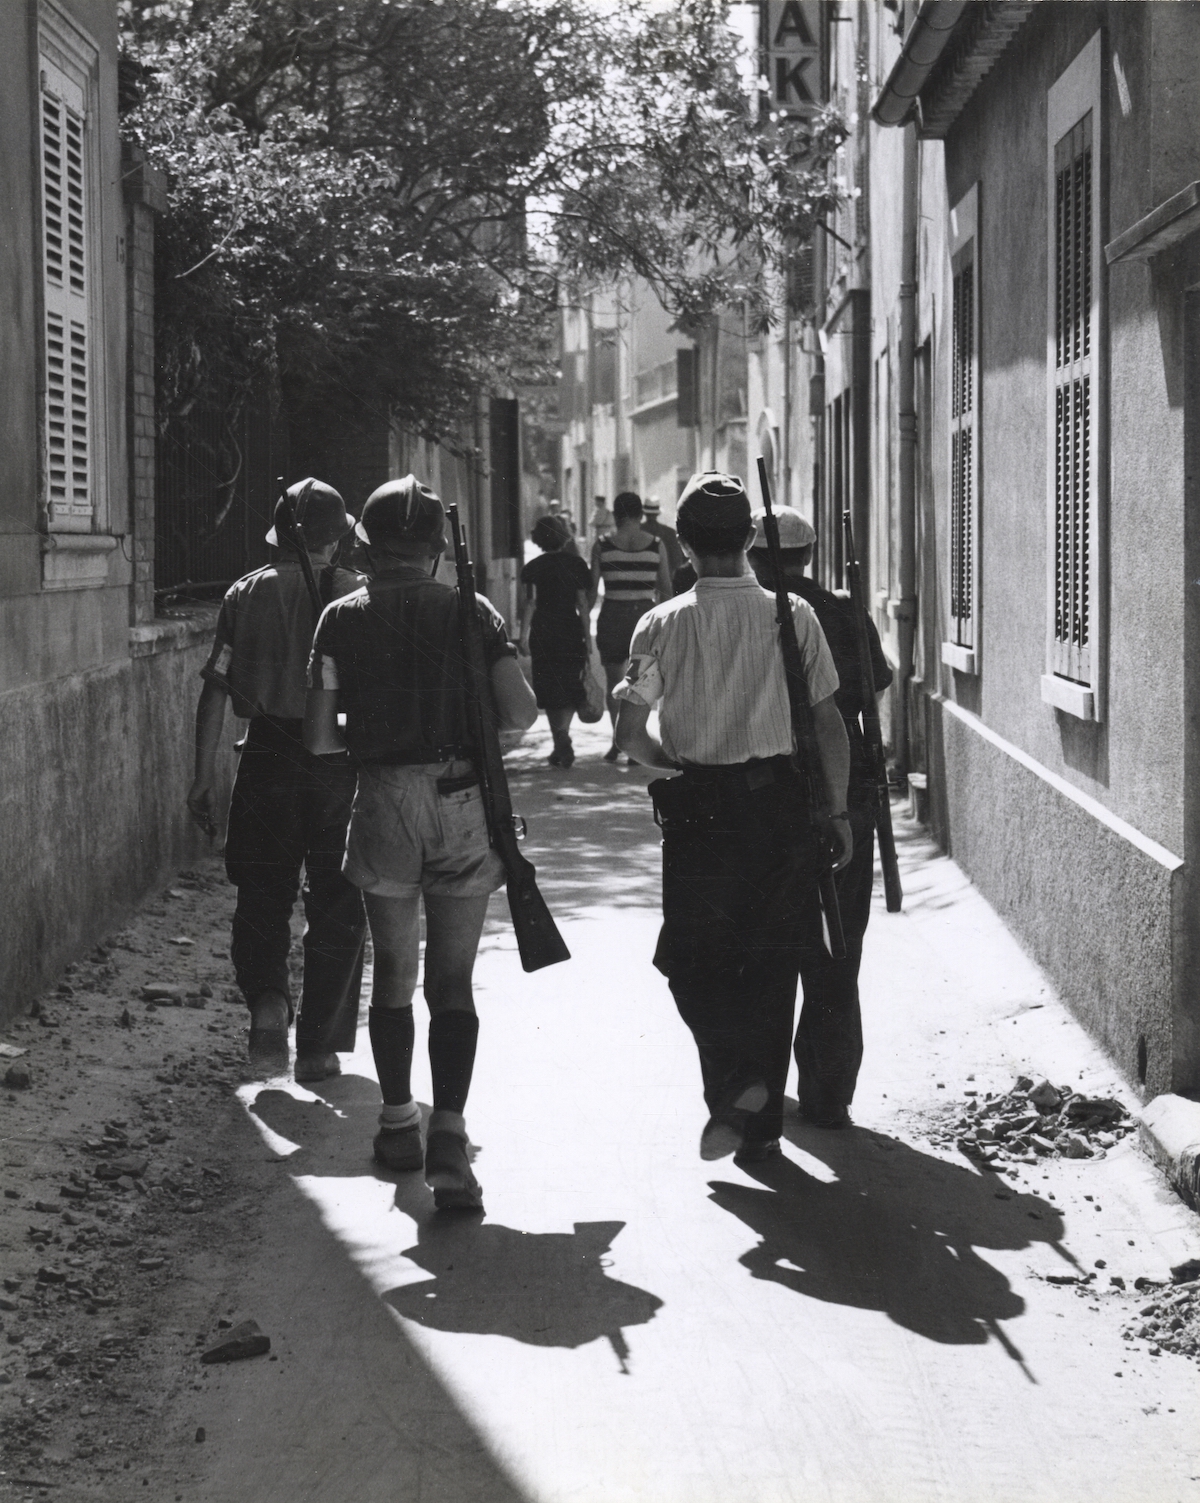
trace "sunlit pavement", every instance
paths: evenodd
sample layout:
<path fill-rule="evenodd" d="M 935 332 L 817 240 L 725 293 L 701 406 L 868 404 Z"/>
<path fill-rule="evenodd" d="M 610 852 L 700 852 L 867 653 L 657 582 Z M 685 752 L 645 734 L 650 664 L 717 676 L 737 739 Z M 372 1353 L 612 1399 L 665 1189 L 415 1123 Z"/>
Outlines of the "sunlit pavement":
<path fill-rule="evenodd" d="M 1023 1072 L 1130 1099 L 1091 1043 L 956 866 L 904 829 L 905 913 L 874 913 L 862 973 L 867 1053 L 850 1133 L 789 1127 L 784 1161 L 758 1173 L 698 1159 L 703 1112 L 693 1048 L 651 959 L 658 927 L 658 845 L 641 770 L 599 760 L 608 738 L 600 728 L 575 733 L 581 759 L 569 773 L 545 767 L 546 736 L 513 759 L 514 796 L 531 829 L 527 848 L 574 959 L 528 977 L 520 969 L 502 895 L 496 898 L 476 973 L 482 1036 L 468 1117 L 487 1216 L 438 1216 L 420 1177 L 378 1173 L 369 1157 L 378 1099 L 365 1025 L 342 1077 L 311 1091 L 276 1080 L 242 1092 L 279 1169 L 267 1240 L 253 1270 L 263 1309 L 288 1325 L 291 1362 L 275 1389 L 236 1373 L 212 1400 L 235 1410 L 236 1437 L 215 1460 L 205 1498 L 534 1503 L 918 1503 L 1166 1501 L 1200 1497 L 1200 1367 L 1121 1340 L 1126 1314 L 1142 1301 L 1048 1285 L 1045 1273 L 1091 1269 L 1098 1258 L 1130 1283 L 1200 1251 L 1199 1226 L 1127 1141 L 1100 1162 L 1029 1166 L 1007 1181 L 927 1143 L 917 1114 L 965 1089 L 1004 1090 Z M 413 1087 L 429 1102 L 422 1046 Z"/>

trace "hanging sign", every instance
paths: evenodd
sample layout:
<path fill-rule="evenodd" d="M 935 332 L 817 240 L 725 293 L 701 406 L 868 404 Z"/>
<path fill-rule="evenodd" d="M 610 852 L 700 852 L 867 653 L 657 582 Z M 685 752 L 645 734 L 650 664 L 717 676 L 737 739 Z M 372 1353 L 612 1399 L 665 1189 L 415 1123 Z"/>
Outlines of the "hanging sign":
<path fill-rule="evenodd" d="M 760 7 L 761 47 L 772 112 L 806 119 L 820 110 L 823 94 L 821 56 L 822 21 L 820 0 L 762 0 Z"/>

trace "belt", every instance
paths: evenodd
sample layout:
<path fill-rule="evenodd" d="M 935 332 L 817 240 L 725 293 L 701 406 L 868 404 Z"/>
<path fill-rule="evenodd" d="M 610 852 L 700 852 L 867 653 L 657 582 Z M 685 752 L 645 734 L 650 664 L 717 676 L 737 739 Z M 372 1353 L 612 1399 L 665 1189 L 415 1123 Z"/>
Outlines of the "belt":
<path fill-rule="evenodd" d="M 717 784 L 737 784 L 753 790 L 773 784 L 795 782 L 795 770 L 790 756 L 780 754 L 769 758 L 753 759 L 743 763 L 720 765 L 683 765 L 682 773 L 688 780 Z"/>
<path fill-rule="evenodd" d="M 360 759 L 364 766 L 397 766 L 444 763 L 462 760 L 476 760 L 475 749 L 457 744 L 449 744 L 445 746 L 408 748 L 374 757 Z"/>

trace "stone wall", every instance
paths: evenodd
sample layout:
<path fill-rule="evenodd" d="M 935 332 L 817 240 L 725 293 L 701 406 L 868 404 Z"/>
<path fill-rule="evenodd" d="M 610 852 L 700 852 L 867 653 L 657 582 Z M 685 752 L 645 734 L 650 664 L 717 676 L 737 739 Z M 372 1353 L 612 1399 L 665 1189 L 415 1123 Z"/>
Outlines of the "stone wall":
<path fill-rule="evenodd" d="M 215 612 L 209 608 L 187 619 L 150 623 L 132 628 L 129 658 L 0 693 L 0 801 L 0 862 L 5 900 L 0 904 L 0 1024 L 20 1010 L 58 974 L 63 964 L 116 928 L 147 893 L 206 849 L 204 837 L 191 822 L 183 800 L 191 779 L 194 708 L 200 685 L 198 674 L 210 648 Z M 229 727 L 220 761 L 221 793 L 226 803 L 233 770 L 233 725 Z"/>

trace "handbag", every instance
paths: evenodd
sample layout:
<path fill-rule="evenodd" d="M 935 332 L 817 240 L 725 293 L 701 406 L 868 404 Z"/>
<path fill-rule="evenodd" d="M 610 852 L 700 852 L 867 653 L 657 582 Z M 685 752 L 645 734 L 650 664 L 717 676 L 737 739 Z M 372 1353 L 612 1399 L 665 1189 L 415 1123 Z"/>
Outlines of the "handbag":
<path fill-rule="evenodd" d="M 605 713 L 607 688 L 604 670 L 595 644 L 589 644 L 588 657 L 583 667 L 581 679 L 582 701 L 577 711 L 579 721 L 590 725 L 599 722 Z"/>

